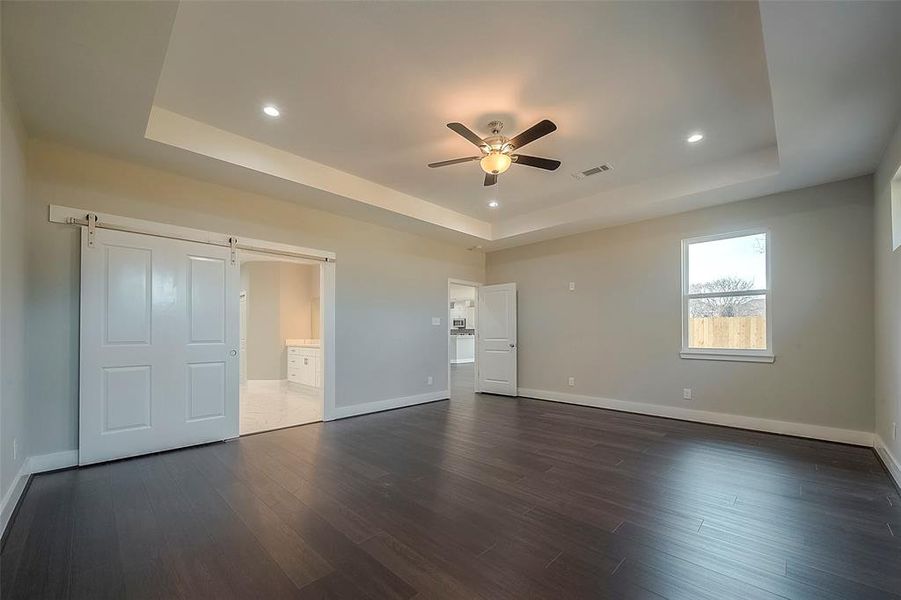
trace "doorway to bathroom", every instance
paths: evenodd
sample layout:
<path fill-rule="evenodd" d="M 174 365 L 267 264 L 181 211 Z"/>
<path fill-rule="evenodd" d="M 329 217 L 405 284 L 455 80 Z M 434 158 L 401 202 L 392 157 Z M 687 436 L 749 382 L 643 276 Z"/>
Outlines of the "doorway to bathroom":
<path fill-rule="evenodd" d="M 320 308 L 322 267 L 320 262 L 242 252 L 240 263 L 240 375 L 240 434 L 244 435 L 321 421 L 323 417 L 323 364 L 321 338 L 321 313 Z"/>

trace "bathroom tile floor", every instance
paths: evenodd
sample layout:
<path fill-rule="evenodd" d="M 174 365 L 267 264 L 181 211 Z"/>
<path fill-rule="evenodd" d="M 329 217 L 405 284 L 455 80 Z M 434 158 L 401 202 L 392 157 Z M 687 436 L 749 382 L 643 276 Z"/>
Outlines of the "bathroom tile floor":
<path fill-rule="evenodd" d="M 240 431 L 241 435 L 313 422 L 322 420 L 322 390 L 283 380 L 248 380 L 240 387 Z"/>

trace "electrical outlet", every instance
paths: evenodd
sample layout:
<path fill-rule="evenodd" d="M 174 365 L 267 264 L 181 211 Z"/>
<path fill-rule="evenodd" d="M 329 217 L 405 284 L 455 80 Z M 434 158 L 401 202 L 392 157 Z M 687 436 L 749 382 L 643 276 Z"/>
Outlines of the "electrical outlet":
<path fill-rule="evenodd" d="M 575 384 L 575 378 L 573 377 L 569 377 L 568 380 L 568 385 L 570 386 L 574 386 Z"/>
<path fill-rule="evenodd" d="M 432 325 L 435 326 L 440 326 L 441 324 L 441 318 L 439 317 L 432 317 Z"/>
<path fill-rule="evenodd" d="M 17 459 L 18 455 L 18 447 L 17 440 L 15 437 L 12 442 L 13 458 L 15 460 Z"/>
<path fill-rule="evenodd" d="M 683 399 L 687 400 L 691 400 L 692 398 L 692 389 L 690 388 L 684 388 L 683 391 Z"/>
<path fill-rule="evenodd" d="M 569 291 L 575 291 L 575 282 L 569 282 Z"/>
<path fill-rule="evenodd" d="M 433 378 L 432 376 L 428 376 L 427 379 L 427 383 L 428 385 L 432 385 L 433 383 Z"/>

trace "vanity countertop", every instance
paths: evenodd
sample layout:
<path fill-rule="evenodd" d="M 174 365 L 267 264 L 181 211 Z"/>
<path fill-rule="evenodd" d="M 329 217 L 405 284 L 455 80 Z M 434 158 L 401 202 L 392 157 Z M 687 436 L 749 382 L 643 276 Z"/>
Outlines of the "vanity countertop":
<path fill-rule="evenodd" d="M 320 348 L 320 339 L 286 339 L 285 342 L 286 347 L 297 347 L 316 348 Z"/>

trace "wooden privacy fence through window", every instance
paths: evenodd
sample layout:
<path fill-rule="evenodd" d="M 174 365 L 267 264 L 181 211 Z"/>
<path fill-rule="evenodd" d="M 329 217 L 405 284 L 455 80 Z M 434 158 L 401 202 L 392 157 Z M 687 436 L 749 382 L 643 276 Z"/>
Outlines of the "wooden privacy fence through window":
<path fill-rule="evenodd" d="M 689 318 L 689 346 L 697 348 L 766 349 L 766 320 L 764 315 L 758 316 Z"/>

